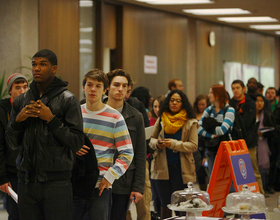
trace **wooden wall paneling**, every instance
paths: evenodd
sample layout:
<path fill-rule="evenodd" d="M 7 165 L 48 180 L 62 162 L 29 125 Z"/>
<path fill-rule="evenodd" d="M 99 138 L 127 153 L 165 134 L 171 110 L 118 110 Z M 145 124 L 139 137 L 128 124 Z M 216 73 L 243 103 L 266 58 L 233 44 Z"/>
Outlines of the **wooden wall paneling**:
<path fill-rule="evenodd" d="M 96 68 L 101 69 L 103 69 L 103 55 L 104 51 L 103 29 L 103 14 L 104 3 L 100 1 L 96 1 L 95 4 L 95 9 L 96 33 L 96 42 L 95 40 L 96 48 Z"/>
<path fill-rule="evenodd" d="M 187 17 L 179 16 L 162 12 L 130 5 L 125 5 L 123 9 L 123 67 L 132 74 L 133 79 L 136 81 L 135 87 L 141 86 L 145 86 L 150 89 L 153 96 L 166 93 L 168 89 L 167 85 L 170 79 L 174 78 L 178 78 L 185 82 L 187 70 L 186 66 L 187 36 Z M 158 57 L 158 74 L 144 74 L 144 55 L 153 55 Z"/>
<path fill-rule="evenodd" d="M 104 4 L 104 9 L 103 7 L 104 12 L 103 21 L 102 20 L 103 30 L 103 44 L 104 48 L 106 48 L 115 49 L 116 47 L 116 24 L 116 9 L 114 5 L 108 4 Z"/>
<path fill-rule="evenodd" d="M 57 75 L 61 76 L 63 80 L 69 81 L 68 89 L 78 97 L 80 84 L 79 79 L 79 0 L 39 0 L 39 49 L 43 49 L 47 48 L 55 52 L 58 58 L 58 68 Z"/>

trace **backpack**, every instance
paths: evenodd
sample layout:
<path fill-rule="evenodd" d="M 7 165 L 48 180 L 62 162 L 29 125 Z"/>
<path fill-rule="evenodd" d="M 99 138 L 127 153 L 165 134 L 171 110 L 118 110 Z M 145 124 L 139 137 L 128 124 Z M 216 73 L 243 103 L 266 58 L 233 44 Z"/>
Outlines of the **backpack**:
<path fill-rule="evenodd" d="M 246 129 L 244 123 L 240 114 L 236 109 L 235 112 L 235 118 L 233 126 L 230 132 L 232 140 L 246 139 L 244 138 L 247 136 Z M 229 105 L 225 107 L 224 116 L 225 114 L 230 106 Z"/>

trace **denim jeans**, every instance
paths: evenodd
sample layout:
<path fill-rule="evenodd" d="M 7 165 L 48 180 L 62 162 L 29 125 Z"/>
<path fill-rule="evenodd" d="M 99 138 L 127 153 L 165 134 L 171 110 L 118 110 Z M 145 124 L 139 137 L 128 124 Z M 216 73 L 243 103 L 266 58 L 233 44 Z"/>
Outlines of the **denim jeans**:
<path fill-rule="evenodd" d="M 93 198 L 89 200 L 81 198 L 77 196 L 73 196 L 72 215 L 72 220 L 93 220 L 91 219 L 98 220 L 108 220 L 110 219 L 110 215 L 112 204 L 112 189 L 107 190 L 105 188 L 100 197 L 98 194 L 99 194 L 99 189 L 97 188 L 96 187 Z"/>
<path fill-rule="evenodd" d="M 30 182 L 27 184 L 23 181 L 19 179 L 18 188 L 18 203 L 20 219 L 37 220 L 67 220 L 71 219 L 72 192 L 72 185 L 70 180 L 65 180 L 45 182 L 39 182 L 34 183 Z"/>

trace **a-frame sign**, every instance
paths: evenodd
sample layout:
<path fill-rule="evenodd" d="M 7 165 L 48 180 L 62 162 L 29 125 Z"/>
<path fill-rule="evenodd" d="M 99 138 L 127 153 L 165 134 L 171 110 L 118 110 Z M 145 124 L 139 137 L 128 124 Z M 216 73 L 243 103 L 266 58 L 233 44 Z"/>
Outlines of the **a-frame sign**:
<path fill-rule="evenodd" d="M 209 193 L 210 199 L 210 203 L 214 206 L 212 210 L 203 212 L 203 216 L 216 217 L 222 217 L 223 215 L 222 207 L 225 207 L 226 197 L 229 192 L 232 182 L 233 182 L 236 192 L 241 191 L 244 184 L 246 184 L 249 186 L 249 190 L 253 192 L 260 192 L 258 184 L 256 181 L 250 157 L 248 149 L 246 144 L 244 140 L 239 140 L 235 141 L 225 141 L 220 144 L 216 157 L 210 181 L 207 192 Z"/>

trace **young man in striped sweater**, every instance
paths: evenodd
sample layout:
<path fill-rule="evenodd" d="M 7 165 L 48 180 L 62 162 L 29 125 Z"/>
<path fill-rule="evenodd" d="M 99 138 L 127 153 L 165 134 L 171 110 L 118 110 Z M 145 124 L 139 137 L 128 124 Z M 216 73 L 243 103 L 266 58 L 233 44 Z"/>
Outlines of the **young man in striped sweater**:
<path fill-rule="evenodd" d="M 83 82 L 83 91 L 85 92 L 86 100 L 85 104 L 81 105 L 81 109 L 83 118 L 84 133 L 88 136 L 94 147 L 97 159 L 99 171 L 100 171 L 98 180 L 95 186 L 95 192 L 91 200 L 80 199 L 80 203 L 74 197 L 74 204 L 80 204 L 76 206 L 74 210 L 80 209 L 88 219 L 103 220 L 109 219 L 110 215 L 112 199 L 112 185 L 115 180 L 120 178 L 126 171 L 130 165 L 134 155 L 131 140 L 124 118 L 118 111 L 103 103 L 102 98 L 108 86 L 108 79 L 105 73 L 97 69 L 89 71 L 84 77 Z M 77 154 L 81 156 L 87 153 L 88 148 L 85 145 Z M 119 155 L 113 164 L 113 158 L 117 150 Z"/>

